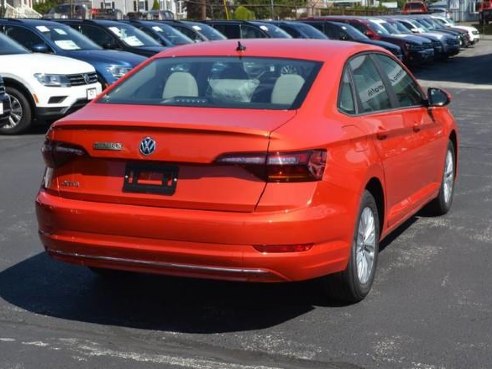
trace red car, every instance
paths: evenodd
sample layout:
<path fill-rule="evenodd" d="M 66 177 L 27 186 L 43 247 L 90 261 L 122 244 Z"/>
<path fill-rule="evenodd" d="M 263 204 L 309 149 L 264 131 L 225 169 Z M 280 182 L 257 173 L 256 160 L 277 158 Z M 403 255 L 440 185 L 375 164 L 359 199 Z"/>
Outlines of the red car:
<path fill-rule="evenodd" d="M 446 214 L 452 202 L 457 165 L 458 134 L 456 124 L 447 107 L 449 94 L 432 87 L 425 94 L 405 67 L 385 49 L 365 44 L 324 40 L 266 39 L 241 41 L 230 40 L 184 46 L 162 52 L 135 69 L 83 109 L 56 122 L 49 131 L 42 151 L 47 168 L 36 202 L 40 238 L 50 256 L 63 261 L 88 266 L 95 270 L 115 269 L 238 281 L 277 282 L 319 279 L 332 296 L 353 302 L 363 299 L 369 291 L 375 275 L 379 241 L 428 203 L 436 214 Z"/>

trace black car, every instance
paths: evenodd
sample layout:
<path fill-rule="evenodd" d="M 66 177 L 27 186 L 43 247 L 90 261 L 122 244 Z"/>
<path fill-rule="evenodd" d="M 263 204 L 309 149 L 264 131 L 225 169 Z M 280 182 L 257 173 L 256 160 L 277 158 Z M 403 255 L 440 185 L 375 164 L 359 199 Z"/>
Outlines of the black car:
<path fill-rule="evenodd" d="M 132 19 L 132 20 L 123 21 L 128 23 L 139 29 L 145 33 L 164 46 L 169 47 L 193 43 L 194 41 L 190 38 L 170 25 L 162 22 L 146 20 L 142 20 Z"/>
<path fill-rule="evenodd" d="M 162 45 L 140 30 L 130 24 L 125 23 L 112 20 L 100 20 L 61 19 L 57 21 L 68 25 L 86 36 L 100 46 L 106 49 L 123 50 L 147 57 L 150 57 L 165 49 Z"/>
<path fill-rule="evenodd" d="M 284 20 L 280 21 L 270 21 L 269 23 L 273 24 L 280 28 L 286 32 L 293 38 L 318 39 L 329 39 L 329 37 L 319 30 L 311 25 L 306 23 L 294 21 L 287 21 Z"/>
<path fill-rule="evenodd" d="M 207 20 L 202 22 L 213 27 L 230 39 L 249 38 L 292 38 L 289 34 L 272 23 L 268 22 L 232 20 Z"/>
<path fill-rule="evenodd" d="M 203 23 L 190 21 L 166 20 L 161 20 L 160 22 L 167 24 L 178 30 L 180 32 L 187 36 L 195 42 L 210 41 L 223 40 L 228 38 L 212 27 Z"/>
<path fill-rule="evenodd" d="M 356 42 L 383 47 L 395 55 L 398 59 L 403 60 L 403 54 L 400 46 L 380 40 L 372 40 L 350 24 L 332 21 L 322 20 L 305 20 L 304 22 L 318 29 L 331 39 Z"/>
<path fill-rule="evenodd" d="M 6 91 L 2 77 L 0 75 L 0 127 L 1 127 L 8 123 L 11 112 L 11 104 L 9 96 L 6 93 Z"/>

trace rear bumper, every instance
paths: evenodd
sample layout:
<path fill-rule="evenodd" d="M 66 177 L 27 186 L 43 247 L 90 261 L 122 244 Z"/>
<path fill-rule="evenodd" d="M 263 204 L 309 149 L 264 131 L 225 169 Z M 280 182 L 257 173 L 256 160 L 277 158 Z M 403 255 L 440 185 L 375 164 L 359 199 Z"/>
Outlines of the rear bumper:
<path fill-rule="evenodd" d="M 190 277 L 240 281 L 273 282 L 307 280 L 343 270 L 347 264 L 352 230 L 353 225 L 341 224 L 339 215 L 335 210 L 308 207 L 290 212 L 240 213 L 153 208 L 115 204 L 92 203 L 61 198 L 41 191 L 36 199 L 36 209 L 41 240 L 47 252 L 56 259 L 81 265 Z M 300 252 L 281 252 L 263 253 L 255 249 L 254 245 L 280 245 L 313 244 L 311 250 Z"/>

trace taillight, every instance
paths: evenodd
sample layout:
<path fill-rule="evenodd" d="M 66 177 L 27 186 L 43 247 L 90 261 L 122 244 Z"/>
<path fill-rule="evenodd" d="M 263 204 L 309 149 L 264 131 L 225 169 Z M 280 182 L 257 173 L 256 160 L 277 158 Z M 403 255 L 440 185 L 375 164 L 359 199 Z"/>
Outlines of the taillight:
<path fill-rule="evenodd" d="M 41 151 L 45 162 L 47 167 L 53 168 L 57 168 L 70 161 L 74 159 L 79 157 L 86 156 L 87 152 L 83 148 L 79 146 L 61 142 L 46 140 L 42 147 Z"/>
<path fill-rule="evenodd" d="M 309 151 L 291 152 L 261 153 L 246 153 L 226 154 L 219 157 L 216 162 L 222 164 L 238 165 L 245 168 L 259 178 L 269 182 L 296 182 L 317 181 L 322 179 L 326 164 L 326 150 L 307 150 Z"/>

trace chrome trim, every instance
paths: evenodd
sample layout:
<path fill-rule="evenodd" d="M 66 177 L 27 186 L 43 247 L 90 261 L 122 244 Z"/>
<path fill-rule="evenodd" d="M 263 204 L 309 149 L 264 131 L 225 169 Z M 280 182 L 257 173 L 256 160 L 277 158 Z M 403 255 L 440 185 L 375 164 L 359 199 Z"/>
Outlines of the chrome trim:
<path fill-rule="evenodd" d="M 260 269 L 230 268 L 207 266 L 203 266 L 184 264 L 139 260 L 102 256 L 87 255 L 75 253 L 71 253 L 55 250 L 47 250 L 51 254 L 70 257 L 89 259 L 100 261 L 106 261 L 125 264 L 147 266 L 151 266 L 169 269 L 173 269 L 203 272 L 219 272 L 235 274 L 265 275 L 270 273 L 264 270 Z"/>

